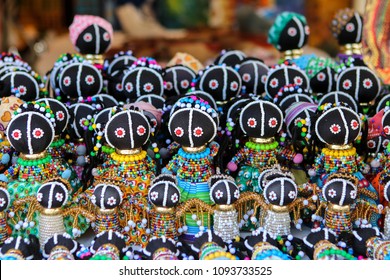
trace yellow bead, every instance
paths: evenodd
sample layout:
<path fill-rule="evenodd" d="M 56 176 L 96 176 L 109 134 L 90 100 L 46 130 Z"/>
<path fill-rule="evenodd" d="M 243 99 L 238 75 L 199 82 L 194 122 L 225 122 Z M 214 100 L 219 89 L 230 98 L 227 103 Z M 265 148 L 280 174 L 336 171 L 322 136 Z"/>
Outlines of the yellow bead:
<path fill-rule="evenodd" d="M 302 132 L 307 132 L 307 128 L 303 127 L 302 130 Z"/>
<path fill-rule="evenodd" d="M 305 118 L 304 120 L 303 118 L 301 121 L 302 124 L 305 124 L 306 122 Z"/>
<path fill-rule="evenodd" d="M 159 148 L 155 147 L 157 148 L 155 148 L 152 150 L 156 153 L 159 152 Z"/>
<path fill-rule="evenodd" d="M 96 136 L 97 140 L 101 140 L 102 138 L 102 136 L 97 136 L 97 138 Z"/>
<path fill-rule="evenodd" d="M 99 148 L 95 146 L 93 149 L 95 150 L 93 151 L 98 151 L 99 149 Z"/>

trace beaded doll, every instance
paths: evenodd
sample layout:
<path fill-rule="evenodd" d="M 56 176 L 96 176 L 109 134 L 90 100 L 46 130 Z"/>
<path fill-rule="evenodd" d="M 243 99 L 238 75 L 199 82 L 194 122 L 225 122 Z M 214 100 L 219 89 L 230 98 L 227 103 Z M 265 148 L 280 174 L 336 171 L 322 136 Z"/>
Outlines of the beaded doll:
<path fill-rule="evenodd" d="M 95 236 L 94 240 L 91 242 L 90 251 L 93 255 L 91 260 L 121 260 L 124 256 L 127 250 L 126 244 L 125 237 L 119 233 L 111 230 L 102 232 Z"/>
<path fill-rule="evenodd" d="M 383 238 L 382 234 L 377 227 L 373 227 L 370 225 L 363 225 L 358 229 L 353 231 L 353 236 L 352 247 L 354 256 L 358 257 L 358 259 L 369 258 L 375 259 L 373 252 L 374 247 L 380 247 L 380 242 Z"/>
<path fill-rule="evenodd" d="M 214 61 L 214 65 L 220 65 L 224 64 L 231 67 L 235 68 L 238 65 L 246 58 L 246 54 L 243 52 L 239 50 L 222 50 L 219 55 Z"/>
<path fill-rule="evenodd" d="M 284 12 L 279 14 L 276 18 L 274 23 L 270 29 L 268 33 L 268 42 L 274 46 L 281 54 L 281 59 L 282 61 L 286 60 L 297 59 L 301 57 L 303 53 L 302 47 L 307 43 L 308 37 L 310 32 L 307 24 L 306 19 L 303 15 L 295 13 L 289 12 Z"/>
<path fill-rule="evenodd" d="M 195 238 L 194 242 L 191 246 L 191 248 L 194 252 L 198 254 L 199 260 L 237 260 L 237 257 L 233 255 L 229 252 L 227 252 L 227 247 L 222 238 L 217 235 L 210 230 L 206 231 L 199 236 Z"/>
<path fill-rule="evenodd" d="M 0 182 L 0 247 L 8 237 L 8 228 L 9 230 L 7 223 L 7 212 L 6 212 L 10 204 L 10 196 L 7 190 L 7 186 L 5 182 Z"/>
<path fill-rule="evenodd" d="M 279 144 L 274 138 L 281 128 L 283 124 L 283 115 L 279 108 L 270 102 L 260 100 L 248 103 L 241 111 L 239 119 L 239 126 L 245 135 L 249 137 L 249 141 L 245 142 L 245 147 L 241 148 L 237 154 L 231 159 L 227 166 L 229 171 L 234 172 L 239 169 L 238 174 L 236 178 L 236 182 L 241 191 L 249 191 L 260 192 L 257 182 L 258 177 L 262 169 L 269 165 L 272 160 L 276 161 L 278 152 L 277 148 Z"/>
<path fill-rule="evenodd" d="M 105 231 L 111 230 L 121 232 L 122 229 L 119 222 L 119 217 L 118 210 L 122 201 L 123 194 L 122 193 L 119 186 L 111 184 L 108 182 L 103 182 L 95 181 L 94 184 L 93 194 L 91 197 L 91 202 L 96 205 L 95 223 L 91 224 L 95 234 Z M 123 189 L 126 186 L 122 186 Z"/>
<path fill-rule="evenodd" d="M 303 238 L 303 243 L 304 243 L 303 247 L 306 254 L 310 259 L 317 257 L 316 253 L 320 251 L 320 254 L 325 249 L 338 249 L 336 245 L 337 241 L 337 234 L 330 229 L 317 227 L 319 228 L 312 229 L 308 235 Z"/>
<path fill-rule="evenodd" d="M 36 251 L 34 250 L 32 242 L 28 239 L 26 237 L 26 239 L 21 236 L 16 236 L 18 237 L 11 237 L 6 240 L 0 250 L 0 260 L 30 260 L 35 258 Z"/>
<path fill-rule="evenodd" d="M 143 253 L 147 258 L 149 260 L 178 260 L 178 256 L 180 255 L 180 252 L 177 247 L 177 243 L 172 239 L 164 236 L 160 236 L 162 237 L 152 237 L 149 241 L 145 248 L 143 249 Z"/>
<path fill-rule="evenodd" d="M 72 239 L 70 235 L 65 233 L 63 234 L 55 234 L 44 242 L 42 251 L 44 259 L 51 260 L 73 260 L 78 259 L 77 256 L 81 249 L 81 245 L 76 241 Z"/>
<path fill-rule="evenodd" d="M 149 214 L 150 230 L 151 230 L 150 234 L 154 237 L 164 237 L 177 240 L 178 234 L 178 228 L 176 216 L 176 207 L 180 201 L 180 191 L 176 185 L 177 184 L 176 179 L 171 175 L 163 174 L 154 179 L 149 190 L 148 197 L 149 202 L 154 206 Z M 180 233 L 182 233 L 182 229 L 180 229 Z"/>
<path fill-rule="evenodd" d="M 216 204 L 213 217 L 214 225 L 213 229 L 215 234 L 219 236 L 226 242 L 234 239 L 239 236 L 238 215 L 237 211 L 234 206 L 234 204 L 239 198 L 239 189 L 235 183 L 233 178 L 229 176 L 219 174 L 211 176 L 209 180 L 210 190 L 210 197 L 212 202 Z"/>
<path fill-rule="evenodd" d="M 369 182 L 362 174 L 360 170 L 370 169 L 363 162 L 360 157 L 356 154 L 356 148 L 351 144 L 359 137 L 361 129 L 361 123 L 359 115 L 351 109 L 344 106 L 340 106 L 334 107 L 330 104 L 326 104 L 319 107 L 321 112 L 314 124 L 314 129 L 316 136 L 322 143 L 326 144 L 326 147 L 322 148 L 321 153 L 315 158 L 315 168 L 308 171 L 314 183 L 316 181 L 318 186 L 322 188 L 329 175 L 338 172 L 348 173 L 354 175 L 359 180 L 358 185 L 358 195 L 360 207 L 367 207 L 376 206 L 378 197 L 377 192 Z M 375 225 L 379 215 L 373 213 L 370 222 Z"/>
<path fill-rule="evenodd" d="M 351 232 L 352 228 L 351 209 L 351 205 L 355 204 L 358 194 L 357 189 L 358 179 L 350 174 L 336 173 L 332 173 L 327 179 L 326 183 L 322 189 L 322 199 L 324 199 L 326 203 L 325 220 L 325 226 L 338 234 L 342 232 Z M 320 206 L 315 215 L 317 215 L 322 207 Z"/>
<path fill-rule="evenodd" d="M 379 94 L 381 89 L 381 85 L 378 77 L 372 70 L 365 66 L 355 66 L 347 69 L 343 71 L 338 75 L 337 79 L 337 83 L 336 87 L 337 91 L 341 91 L 346 93 L 352 96 L 359 105 L 362 114 L 367 114 L 371 106 L 371 104 Z"/>
<path fill-rule="evenodd" d="M 164 82 L 164 94 L 167 99 L 172 96 L 176 96 L 186 94 L 191 87 L 191 84 L 196 75 L 194 71 L 188 67 L 183 65 L 177 65 L 169 67 L 164 69 L 162 74 Z"/>
<path fill-rule="evenodd" d="M 362 49 L 361 45 L 363 25 L 363 20 L 362 16 L 355 11 L 349 8 L 344 8 L 346 9 L 339 10 L 332 19 L 330 28 L 333 35 L 337 40 L 340 47 L 340 52 L 338 55 L 340 62 L 347 61 L 348 57 L 352 57 L 356 60 L 359 65 L 364 65 L 362 57 Z"/>
<path fill-rule="evenodd" d="M 241 77 L 242 81 L 242 92 L 246 94 L 252 93 L 256 95 L 261 95 L 264 91 L 264 87 L 267 75 L 269 69 L 267 65 L 262 61 L 258 59 L 254 58 L 246 58 L 240 62 L 238 72 Z"/>
<path fill-rule="evenodd" d="M 105 126 L 104 136 L 107 143 L 116 150 L 108 156 L 106 161 L 95 169 L 93 173 L 95 180 L 99 181 L 110 180 L 112 184 L 120 186 L 123 197 L 123 201 L 120 207 L 119 215 L 120 225 L 129 231 L 123 233 L 126 237 L 127 244 L 144 244 L 147 240 L 146 226 L 147 224 L 147 209 L 148 205 L 147 196 L 151 180 L 154 176 L 155 170 L 155 165 L 153 161 L 141 147 L 148 141 L 150 133 L 150 126 L 148 120 L 142 112 L 132 109 L 124 110 L 118 113 L 118 108 L 113 108 L 114 114 Z M 89 197 L 92 195 L 92 187 L 86 192 Z M 125 228 L 128 224 L 131 229 Z"/>
<path fill-rule="evenodd" d="M 267 232 L 265 231 L 260 235 L 256 235 L 248 236 L 245 241 L 245 246 L 250 252 L 251 260 L 291 260 L 290 256 L 284 253 L 278 249 L 277 244 L 275 240 L 271 238 L 267 238 Z"/>
<path fill-rule="evenodd" d="M 102 55 L 110 48 L 113 38 L 113 29 L 110 23 L 101 17 L 89 15 L 75 15 L 72 23 L 69 27 L 69 31 L 70 39 L 75 49 L 80 53 L 85 56 L 85 58 L 101 70 L 103 67 L 104 60 Z"/>
<path fill-rule="evenodd" d="M 174 141 L 181 145 L 181 147 L 176 155 L 174 155 L 162 172 L 176 175 L 177 179 L 177 186 L 181 193 L 181 201 L 184 202 L 196 197 L 207 204 L 211 204 L 209 189 L 207 182 L 213 172 L 213 158 L 218 152 L 219 145 L 214 142 L 210 143 L 216 135 L 219 122 L 217 112 L 205 101 L 194 96 L 182 97 L 175 105 L 172 110 L 168 125 L 169 131 Z M 191 213 L 186 213 L 186 224 L 188 227 L 188 232 L 184 235 L 191 240 L 199 230 L 197 223 L 193 222 Z M 207 217 L 203 215 L 199 222 L 203 225 L 207 223 Z"/>

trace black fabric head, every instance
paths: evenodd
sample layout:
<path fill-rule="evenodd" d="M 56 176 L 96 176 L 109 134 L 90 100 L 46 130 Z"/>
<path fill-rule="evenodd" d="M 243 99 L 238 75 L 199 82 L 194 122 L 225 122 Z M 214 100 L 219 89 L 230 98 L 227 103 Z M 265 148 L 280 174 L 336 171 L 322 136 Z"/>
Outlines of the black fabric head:
<path fill-rule="evenodd" d="M 374 228 L 368 227 L 364 227 L 356 230 L 357 231 L 353 231 L 354 238 L 352 247 L 354 251 L 354 255 L 357 256 L 361 256 L 366 257 L 367 255 L 367 242 L 370 238 L 377 237 L 381 237 L 381 235 L 379 229 L 375 227 Z"/>
<path fill-rule="evenodd" d="M 201 76 L 197 87 L 201 90 L 211 94 L 215 99 L 217 101 L 228 101 L 233 97 L 240 93 L 242 84 L 241 78 L 239 74 L 231 67 L 227 66 L 211 66 L 204 70 Z"/>
<path fill-rule="evenodd" d="M 84 137 L 85 131 L 85 127 L 84 122 L 88 119 L 89 115 L 92 119 L 93 113 L 94 115 L 95 110 L 92 106 L 87 104 L 78 103 L 70 106 L 69 109 L 70 118 L 69 122 L 70 126 L 69 127 L 69 133 L 71 137 L 71 139 L 76 140 L 85 138 Z"/>
<path fill-rule="evenodd" d="M 213 202 L 218 205 L 231 205 L 239 199 L 240 193 L 239 189 L 235 182 L 232 178 L 228 178 L 225 176 L 218 175 L 214 175 L 210 180 L 210 197 Z"/>
<path fill-rule="evenodd" d="M 249 58 L 243 60 L 240 65 L 238 72 L 241 77 L 242 81 L 242 86 L 245 87 L 245 93 L 253 93 L 256 95 L 260 95 L 264 92 L 265 88 L 264 88 L 269 68 L 265 63 L 258 59 L 253 58 Z"/>
<path fill-rule="evenodd" d="M 152 237 L 149 241 L 145 248 L 144 247 L 143 252 L 148 258 L 148 260 L 164 260 L 168 257 L 168 259 L 172 259 L 172 258 L 176 259 L 180 252 L 179 251 L 176 247 L 176 244 L 174 240 L 170 238 L 165 238 L 167 237 L 163 236 L 158 238 L 156 237 Z M 165 250 L 163 255 L 158 254 L 156 256 L 154 252 L 158 251 L 163 248 L 164 248 L 168 250 L 168 252 Z M 166 256 L 169 252 L 170 256 Z"/>
<path fill-rule="evenodd" d="M 205 232 L 200 236 L 195 239 L 193 244 L 191 246 L 192 250 L 197 253 L 199 253 L 201 248 L 203 244 L 210 242 L 216 243 L 217 245 L 226 250 L 226 246 L 222 238 L 210 230 L 209 230 Z"/>
<path fill-rule="evenodd" d="M 390 94 L 384 94 L 377 98 L 377 100 L 379 100 L 376 106 L 375 112 L 377 113 L 381 110 L 383 109 L 390 104 Z"/>
<path fill-rule="evenodd" d="M 315 124 L 315 132 L 320 141 L 326 144 L 333 145 L 346 145 L 351 143 L 358 137 L 361 130 L 361 124 L 359 115 L 350 108 L 340 107 L 334 107 L 323 112 L 317 120 Z"/>
<path fill-rule="evenodd" d="M 167 207 L 169 208 L 177 206 L 180 200 L 180 191 L 177 187 L 175 183 L 170 180 L 161 179 L 156 182 L 154 181 L 148 192 L 148 199 L 150 203 L 158 207 Z"/>
<path fill-rule="evenodd" d="M 336 80 L 335 78 L 337 73 L 336 72 L 333 68 L 328 66 L 320 71 L 310 79 L 310 86 L 313 92 L 321 93 L 325 93 L 329 92 L 337 90 L 336 89 Z"/>
<path fill-rule="evenodd" d="M 390 181 L 388 182 L 387 182 L 384 188 L 384 196 L 385 200 L 389 202 L 390 200 Z"/>
<path fill-rule="evenodd" d="M 54 127 L 50 120 L 41 114 L 36 112 L 24 112 L 14 116 L 11 120 L 7 128 L 6 133 L 9 141 L 15 150 L 23 154 L 38 154 L 46 150 L 50 145 L 54 138 L 55 134 Z"/>
<path fill-rule="evenodd" d="M 333 36 L 337 39 L 339 44 L 342 45 L 357 43 L 360 43 L 362 38 L 363 24 L 363 17 L 353 10 L 348 8 L 338 11 L 333 19 L 331 23 L 331 29 Z"/>
<path fill-rule="evenodd" d="M 339 178 L 334 179 L 330 180 L 324 185 L 322 190 L 323 196 L 328 202 L 341 206 L 344 206 L 353 204 L 357 196 L 357 187 L 350 181 L 345 179 Z"/>
<path fill-rule="evenodd" d="M 269 71 L 265 84 L 265 90 L 267 98 L 271 100 L 276 96 L 281 88 L 286 85 L 294 84 L 298 86 L 304 90 L 308 90 L 310 85 L 309 80 L 307 76 L 304 71 L 295 66 L 285 65 L 280 65 L 282 66 L 277 66 Z"/>
<path fill-rule="evenodd" d="M 0 250 L 0 251 L 2 255 L 6 255 L 8 254 L 10 250 L 19 250 L 22 255 L 22 259 L 31 259 L 34 257 L 32 252 L 30 243 L 27 239 L 23 239 L 23 237 L 22 236 L 18 236 L 16 237 L 11 237 L 6 240 L 5 241 Z"/>
<path fill-rule="evenodd" d="M 194 90 L 196 91 L 189 92 L 185 95 L 190 96 L 195 96 L 208 102 L 208 103 L 214 110 L 218 110 L 218 108 L 215 100 L 213 96 L 210 94 L 206 92 L 199 90 Z"/>
<path fill-rule="evenodd" d="M 119 53 L 115 54 L 113 58 L 111 60 L 107 60 L 106 63 L 108 65 L 106 70 L 107 74 L 111 74 L 115 72 L 116 71 L 122 71 L 126 69 L 129 69 L 137 59 L 137 58 L 133 56 L 131 51 L 123 52 L 125 51 L 120 51 Z"/>
<path fill-rule="evenodd" d="M 310 122 L 313 118 L 314 117 L 317 110 L 317 105 L 311 103 L 303 102 L 298 102 L 289 107 L 290 108 L 286 111 L 285 124 L 286 122 L 287 132 L 291 138 L 298 131 L 300 135 L 301 134 L 299 130 L 301 129 L 298 125 L 298 124 L 301 120 L 305 120 L 305 122 L 307 129 L 307 134 L 311 134 L 311 126 L 306 124 L 306 123 L 310 123 Z"/>
<path fill-rule="evenodd" d="M 118 257 L 122 258 L 124 254 L 124 252 L 127 248 L 126 246 L 125 237 L 121 234 L 117 232 L 110 230 L 109 231 L 105 231 L 98 234 L 91 243 L 90 251 L 94 254 L 97 252 L 100 247 L 106 244 L 111 244 L 115 246 L 119 251 L 120 252 L 120 256 Z"/>
<path fill-rule="evenodd" d="M 62 234 L 58 234 L 56 233 L 50 238 L 46 241 L 44 245 L 43 255 L 46 259 L 50 256 L 51 252 L 55 247 L 59 246 L 64 247 L 69 250 L 70 253 L 75 257 L 76 253 L 81 247 L 81 245 L 76 241 L 72 239 L 70 235 L 66 233 Z"/>
<path fill-rule="evenodd" d="M 162 75 L 154 69 L 147 67 L 136 67 L 126 73 L 122 80 L 122 87 L 127 98 L 134 100 L 142 95 L 153 94 L 157 95 L 162 96 L 164 92 L 164 88 Z"/>
<path fill-rule="evenodd" d="M 139 96 L 141 97 L 137 98 L 136 102 L 142 101 L 148 103 L 152 105 L 157 109 L 163 109 L 165 101 L 166 100 L 162 97 L 154 94 L 146 94 L 148 95 Z"/>
<path fill-rule="evenodd" d="M 120 150 L 127 150 L 141 147 L 146 143 L 149 138 L 150 132 L 150 126 L 148 121 L 146 117 L 140 112 L 132 110 L 125 110 L 115 115 L 110 119 L 106 125 L 105 132 L 105 138 L 108 144 L 113 147 Z"/>
<path fill-rule="evenodd" d="M 67 127 L 69 120 L 70 116 L 68 110 L 64 104 L 56 99 L 52 98 L 43 98 L 36 101 L 38 102 L 42 102 L 49 106 L 53 113 L 55 117 L 55 135 L 60 135 Z"/>
<path fill-rule="evenodd" d="M 109 209 L 113 209 L 117 207 L 121 204 L 123 195 L 119 187 L 115 185 L 111 184 L 101 183 L 95 186 L 93 192 L 93 196 L 92 194 L 91 200 L 96 206 L 103 210 Z"/>
<path fill-rule="evenodd" d="M 188 67 L 183 65 L 176 65 L 164 69 L 163 75 L 164 85 L 164 95 L 168 97 L 173 96 L 182 95 L 188 92 L 191 87 L 191 84 L 196 75 L 194 71 Z"/>
<path fill-rule="evenodd" d="M 296 199 L 298 192 L 296 183 L 292 179 L 285 177 L 279 177 L 281 178 L 276 178 L 268 182 L 264 188 L 263 195 L 267 203 L 270 204 L 280 206 L 286 206 L 293 202 Z"/>
<path fill-rule="evenodd" d="M 92 96 L 101 92 L 103 85 L 103 79 L 101 74 L 99 70 L 95 67 L 87 62 L 81 63 L 72 63 L 66 66 L 61 73 L 59 79 L 59 85 L 61 90 L 66 97 L 70 99 L 75 99 L 80 97 L 84 98 L 88 96 Z"/>
<path fill-rule="evenodd" d="M 8 207 L 10 204 L 10 196 L 6 188 L 0 187 L 0 212 L 4 212 Z"/>
<path fill-rule="evenodd" d="M 337 90 L 342 91 L 351 95 L 359 103 L 368 103 L 375 99 L 378 95 L 381 89 L 380 82 L 378 78 L 372 70 L 367 67 L 361 66 L 356 66 L 347 69 L 342 72 L 338 77 L 337 82 Z"/>
<path fill-rule="evenodd" d="M 112 96 L 119 102 L 125 102 L 128 97 L 123 89 L 122 82 L 123 79 L 126 74 L 129 70 L 121 71 L 123 70 L 117 70 L 107 75 L 107 90 L 108 94 Z"/>
<path fill-rule="evenodd" d="M 33 101 L 39 98 L 40 94 L 40 86 L 37 81 L 30 73 L 23 71 L 12 71 L 2 76 L 1 80 L 3 84 L 3 88 L 0 92 L 1 92 L 1 97 L 4 97 L 13 95 L 25 101 Z"/>
<path fill-rule="evenodd" d="M 93 101 L 94 100 L 97 100 L 94 102 L 96 102 L 100 103 L 103 107 L 104 108 L 108 108 L 113 107 L 119 105 L 118 101 L 113 97 L 107 94 L 100 94 L 102 93 L 92 96 Z"/>
<path fill-rule="evenodd" d="M 312 229 L 311 233 L 310 233 L 303 239 L 304 245 L 304 249 L 306 253 L 310 259 L 313 259 L 314 249 L 315 246 L 319 241 L 326 240 L 334 244 L 337 242 L 337 237 L 335 233 L 331 230 L 327 228 L 315 228 L 317 229 Z"/>
<path fill-rule="evenodd" d="M 259 100 L 257 101 L 253 101 L 248 104 L 242 109 L 239 122 L 242 130 L 247 136 L 257 138 L 270 138 L 275 136 L 279 132 L 282 127 L 283 123 L 283 114 L 277 106 L 270 102 L 266 101 Z"/>
<path fill-rule="evenodd" d="M 253 251 L 255 248 L 256 244 L 258 244 L 261 242 L 266 242 L 276 247 L 278 246 L 278 242 L 265 231 L 264 230 L 262 231 L 256 230 L 250 235 L 245 238 L 244 244 L 247 249 L 251 255 Z"/>
<path fill-rule="evenodd" d="M 96 24 L 93 24 L 85 29 L 84 31 L 80 33 L 79 37 L 77 38 L 75 46 L 78 51 L 83 54 L 102 54 L 106 52 L 109 47 L 111 43 L 111 37 L 109 33 L 102 27 Z"/>
<path fill-rule="evenodd" d="M 58 180 L 52 180 L 54 181 L 49 181 L 41 185 L 37 192 L 36 196 L 37 200 L 42 207 L 48 209 L 55 209 L 60 208 L 65 205 L 68 201 L 68 186 L 62 182 Z"/>
<path fill-rule="evenodd" d="M 348 105 L 353 111 L 358 112 L 358 106 L 356 102 L 352 96 L 348 94 L 341 91 L 336 91 L 325 94 L 320 100 L 319 99 L 318 106 L 328 103 L 334 104 L 338 104 L 343 103 Z"/>
<path fill-rule="evenodd" d="M 239 50 L 223 50 L 219 56 L 215 59 L 214 63 L 215 65 L 219 65 L 224 64 L 231 67 L 235 67 L 235 66 L 240 64 L 246 57 L 246 54 L 243 52 Z"/>

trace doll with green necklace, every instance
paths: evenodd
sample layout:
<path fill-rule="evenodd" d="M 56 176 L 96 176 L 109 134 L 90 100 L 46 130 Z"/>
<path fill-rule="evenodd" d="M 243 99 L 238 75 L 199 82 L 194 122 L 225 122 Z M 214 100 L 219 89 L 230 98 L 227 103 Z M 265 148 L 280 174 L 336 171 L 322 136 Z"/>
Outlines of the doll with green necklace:
<path fill-rule="evenodd" d="M 0 176 L 0 180 L 6 182 L 12 205 L 14 201 L 33 196 L 35 196 L 43 181 L 60 176 L 65 180 L 69 180 L 69 173 L 67 167 L 63 165 L 59 159 L 54 158 L 47 151 L 55 136 L 55 122 L 54 115 L 50 109 L 45 103 L 35 102 L 24 103 L 16 112 L 7 128 L 6 134 L 12 146 L 20 155 L 16 162 L 3 173 Z M 15 234 L 28 236 L 30 234 L 38 235 L 38 218 L 35 213 L 31 219 L 27 219 L 26 214 L 28 209 L 17 213 L 9 212 L 9 218 L 8 223 Z M 74 220 L 72 216 L 63 221 L 67 232 L 75 237 L 86 231 L 89 225 L 85 218 L 78 217 L 77 221 L 79 228 L 73 229 Z M 74 204 L 70 196 L 68 203 L 70 205 Z"/>

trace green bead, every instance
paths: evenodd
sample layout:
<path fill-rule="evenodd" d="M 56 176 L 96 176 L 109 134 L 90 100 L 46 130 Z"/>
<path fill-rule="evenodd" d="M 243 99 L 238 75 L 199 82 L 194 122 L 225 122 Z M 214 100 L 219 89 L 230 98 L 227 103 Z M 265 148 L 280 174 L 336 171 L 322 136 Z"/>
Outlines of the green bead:
<path fill-rule="evenodd" d="M 157 153 L 155 156 L 156 159 L 159 159 L 161 157 L 160 154 Z"/>
<path fill-rule="evenodd" d="M 302 259 L 301 256 L 297 255 L 295 259 L 297 260 L 301 260 Z"/>

